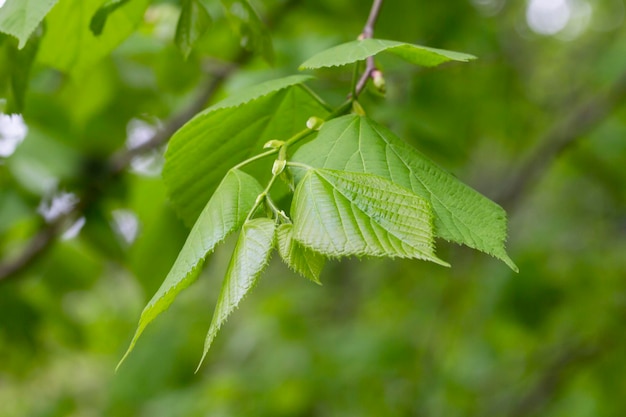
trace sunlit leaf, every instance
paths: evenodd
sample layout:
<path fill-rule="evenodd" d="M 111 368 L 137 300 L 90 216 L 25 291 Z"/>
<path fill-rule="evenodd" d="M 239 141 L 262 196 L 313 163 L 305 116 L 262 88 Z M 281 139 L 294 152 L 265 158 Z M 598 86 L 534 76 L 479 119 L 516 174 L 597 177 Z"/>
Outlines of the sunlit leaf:
<path fill-rule="evenodd" d="M 277 234 L 278 250 L 281 257 L 290 269 L 320 285 L 320 279 L 319 277 L 325 263 L 325 257 L 299 244 L 293 237 L 293 224 L 283 224 L 278 227 Z"/>
<path fill-rule="evenodd" d="M 310 169 L 299 183 L 295 191 L 291 213 L 293 218 L 294 238 L 308 248 L 331 257 L 352 256 L 379 256 L 423 259 L 448 266 L 434 254 L 434 239 L 431 207 L 427 200 L 384 178 L 370 174 L 347 172 L 325 169 Z"/>
<path fill-rule="evenodd" d="M 384 177 L 400 185 L 427 199 L 430 203 L 435 216 L 435 232 L 437 236 L 480 250 L 502 260 L 514 270 L 518 269 L 507 254 L 504 246 L 507 233 L 507 225 L 506 214 L 501 207 L 451 175 L 418 151 L 404 142 L 389 130 L 365 116 L 349 115 L 325 123 L 318 135 L 317 139 L 303 146 L 293 157 L 294 161 L 302 162 L 315 167 L 370 173 Z"/>
<path fill-rule="evenodd" d="M 0 31 L 11 35 L 15 37 L 19 40 L 19 49 L 23 48 L 30 36 L 39 24 L 59 0 L 8 0 L 0 10 Z"/>
<path fill-rule="evenodd" d="M 394 41 L 377 39 L 364 39 L 345 43 L 328 49 L 317 54 L 301 64 L 300 69 L 311 69 L 325 67 L 340 66 L 360 61 L 384 51 L 392 53 L 413 64 L 429 67 L 436 66 L 449 61 L 459 61 L 466 62 L 475 58 L 474 56 L 467 54 Z"/>
<path fill-rule="evenodd" d="M 306 120 L 311 116 L 325 117 L 328 112 L 325 107 L 307 91 L 293 84 L 304 80 L 296 77 L 290 77 L 282 81 L 274 81 L 219 103 L 199 114 L 179 130 L 171 139 L 168 147 L 163 175 L 171 198 L 178 213 L 187 224 L 192 224 L 221 179 L 230 168 L 253 155 L 261 152 L 264 143 L 272 139 L 284 140 L 305 128 Z"/>
<path fill-rule="evenodd" d="M 274 220 L 267 218 L 259 218 L 248 221 L 244 224 L 228 267 L 209 330 L 205 342 L 203 355 L 200 364 L 204 359 L 219 329 L 239 303 L 256 284 L 261 273 L 268 264 L 274 245 L 275 239 L 276 225 Z"/>
<path fill-rule="evenodd" d="M 177 294 L 196 280 L 204 260 L 209 253 L 232 232 L 241 227 L 250 211 L 253 207 L 257 197 L 263 191 L 260 185 L 252 176 L 237 170 L 231 170 L 225 177 L 204 209 L 191 231 L 179 255 L 160 288 L 146 306 L 141 315 L 138 327 L 127 352 L 122 361 L 130 352 L 147 325 L 171 305 Z"/>

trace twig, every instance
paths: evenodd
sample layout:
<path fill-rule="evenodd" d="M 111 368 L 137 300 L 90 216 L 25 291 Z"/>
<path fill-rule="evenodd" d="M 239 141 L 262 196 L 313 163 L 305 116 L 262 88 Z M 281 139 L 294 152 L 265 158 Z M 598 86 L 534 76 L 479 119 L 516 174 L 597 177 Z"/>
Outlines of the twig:
<path fill-rule="evenodd" d="M 550 166 L 551 162 L 579 139 L 589 133 L 613 111 L 626 97 L 626 72 L 609 89 L 608 93 L 598 95 L 585 103 L 576 110 L 569 111 L 569 115 L 564 122 L 556 125 L 544 135 L 539 144 L 526 161 L 509 180 L 500 195 L 496 200 L 508 211 L 515 209 L 531 187 L 543 176 Z"/>
<path fill-rule="evenodd" d="M 375 24 L 379 16 L 383 1 L 384 0 L 374 0 L 367 21 L 359 38 L 360 39 L 370 39 L 373 37 Z M 365 70 L 359 79 L 353 93 L 353 97 L 356 98 L 362 92 L 373 73 L 376 69 L 375 61 L 373 56 L 371 56 L 366 59 L 366 66 Z"/>

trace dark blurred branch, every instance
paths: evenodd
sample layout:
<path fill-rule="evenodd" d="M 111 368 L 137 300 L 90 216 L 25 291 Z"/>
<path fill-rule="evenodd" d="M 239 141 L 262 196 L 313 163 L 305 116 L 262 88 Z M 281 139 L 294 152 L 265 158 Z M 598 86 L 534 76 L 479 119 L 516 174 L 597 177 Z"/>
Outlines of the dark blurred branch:
<path fill-rule="evenodd" d="M 116 178 L 129 166 L 134 157 L 160 147 L 166 143 L 172 135 L 196 114 L 201 111 L 223 85 L 238 69 L 249 61 L 253 55 L 243 49 L 234 60 L 213 73 L 207 80 L 196 98 L 189 104 L 187 108 L 172 116 L 150 139 L 140 146 L 130 149 L 121 150 L 111 156 L 107 162 L 106 171 L 102 178 L 93 178 L 93 182 L 87 184 L 80 198 L 80 203 L 71 210 L 45 226 L 28 242 L 20 254 L 15 258 L 4 263 L 0 263 L 0 283 L 16 276 L 39 258 L 52 246 L 67 224 L 79 217 L 99 200 L 103 194 L 102 189 L 113 183 Z M 291 8 L 297 4 L 299 0 L 288 0 L 268 18 L 267 23 L 269 27 L 279 22 Z"/>
<path fill-rule="evenodd" d="M 368 39 L 373 37 L 375 24 L 379 16 L 383 1 L 384 0 L 374 0 L 367 21 L 359 38 L 360 39 Z M 355 98 L 362 92 L 373 73 L 376 69 L 374 57 L 372 56 L 367 58 L 366 63 L 366 68 L 357 83 L 353 94 Z"/>
<path fill-rule="evenodd" d="M 576 109 L 568 111 L 568 115 L 560 118 L 563 122 L 558 123 L 544 135 L 537 146 L 524 163 L 510 179 L 496 200 L 508 211 L 515 209 L 531 187 L 544 175 L 549 168 L 552 161 L 566 150 L 579 139 L 590 133 L 593 129 L 610 115 L 612 111 L 626 99 L 626 72 L 610 88 L 607 93 L 597 95 Z"/>

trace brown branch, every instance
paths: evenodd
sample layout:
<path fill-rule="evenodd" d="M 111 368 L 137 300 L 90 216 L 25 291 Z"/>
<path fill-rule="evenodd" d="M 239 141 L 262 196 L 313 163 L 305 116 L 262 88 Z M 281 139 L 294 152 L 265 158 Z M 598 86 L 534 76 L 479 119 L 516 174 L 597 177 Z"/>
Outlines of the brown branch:
<path fill-rule="evenodd" d="M 588 134 L 604 120 L 619 105 L 626 99 L 626 72 L 610 88 L 608 93 L 597 95 L 573 111 L 569 111 L 563 122 L 557 124 L 544 135 L 537 146 L 524 163 L 511 178 L 496 200 L 509 212 L 516 208 L 532 186 L 533 186 L 543 177 L 550 166 L 552 161 L 564 152 L 578 140 Z"/>
<path fill-rule="evenodd" d="M 360 39 L 369 39 L 373 37 L 375 24 L 379 16 L 383 1 L 384 0 L 374 0 L 367 21 L 359 38 Z M 373 73 L 376 69 L 374 57 L 371 56 L 366 59 L 366 68 L 365 70 L 359 79 L 352 94 L 354 98 L 358 97 L 367 84 Z"/>

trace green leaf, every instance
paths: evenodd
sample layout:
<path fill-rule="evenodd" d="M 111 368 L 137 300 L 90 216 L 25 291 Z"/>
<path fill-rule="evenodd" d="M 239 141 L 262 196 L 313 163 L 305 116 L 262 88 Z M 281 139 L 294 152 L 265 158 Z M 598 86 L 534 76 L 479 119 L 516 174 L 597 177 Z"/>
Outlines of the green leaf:
<path fill-rule="evenodd" d="M 319 277 L 325 263 L 325 257 L 299 244 L 293 237 L 293 224 L 281 224 L 277 230 L 278 250 L 281 257 L 286 264 L 290 268 L 295 272 L 316 283 L 321 285 Z"/>
<path fill-rule="evenodd" d="M 365 116 L 349 115 L 326 122 L 319 133 L 317 139 L 301 147 L 293 156 L 293 160 L 317 167 L 369 173 L 384 177 L 400 185 L 429 200 L 435 215 L 435 231 L 437 236 L 480 250 L 502 260 L 512 269 L 517 271 L 517 267 L 508 256 L 505 249 L 507 226 L 506 214 L 500 206 L 458 180 L 433 162 L 424 155 L 404 142 L 389 130 Z"/>
<path fill-rule="evenodd" d="M 261 55 L 268 63 L 272 63 L 274 59 L 274 52 L 271 37 L 267 28 L 251 5 L 248 0 L 220 0 L 223 6 L 227 16 L 233 28 L 240 38 L 242 46 L 248 50 L 252 51 Z"/>
<path fill-rule="evenodd" d="M 89 25 L 90 29 L 95 36 L 99 36 L 102 32 L 109 16 L 112 13 L 121 6 L 122 6 L 130 0 L 109 0 L 101 6 L 93 16 L 91 20 Z"/>
<path fill-rule="evenodd" d="M 293 200 L 291 212 L 293 219 L 294 238 L 303 245 L 315 251 L 328 256 L 381 256 L 423 259 L 447 266 L 448 264 L 435 256 L 433 242 L 434 238 L 431 207 L 427 200 L 384 178 L 369 174 L 322 169 L 309 169 L 296 188 Z"/>
<path fill-rule="evenodd" d="M 37 35 L 33 35 L 25 48 L 18 49 L 17 42 L 5 35 L 0 35 L 0 95 L 5 90 L 8 97 L 6 113 L 23 113 L 25 97 L 29 84 L 31 69 L 37 53 L 41 37 L 39 31 Z"/>
<path fill-rule="evenodd" d="M 248 221 L 244 224 L 228 267 L 208 333 L 205 342 L 203 354 L 198 367 L 200 367 L 217 333 L 232 311 L 237 307 L 239 303 L 256 284 L 260 275 L 267 265 L 269 261 L 275 240 L 276 225 L 274 220 L 267 218 L 259 218 Z"/>
<path fill-rule="evenodd" d="M 19 40 L 19 49 L 23 48 L 30 36 L 39 24 L 58 1 L 59 0 L 8 0 L 0 10 L 0 31 L 11 35 L 15 37 Z"/>
<path fill-rule="evenodd" d="M 472 55 L 400 42 L 387 40 L 375 39 L 365 39 L 350 42 L 339 45 L 321 52 L 317 54 L 301 64 L 300 69 L 312 69 L 324 67 L 340 66 L 360 61 L 384 51 L 392 53 L 413 64 L 429 67 L 436 66 L 449 61 L 460 61 L 465 62 L 477 58 Z"/>
<path fill-rule="evenodd" d="M 147 325 L 170 306 L 177 294 L 196 280 L 198 276 L 205 257 L 221 242 L 231 233 L 242 226 L 249 212 L 253 207 L 257 197 L 262 191 L 262 187 L 253 177 L 239 170 L 231 170 L 225 177 L 206 206 L 191 231 L 175 262 L 160 288 L 146 306 L 142 312 L 136 332 L 126 353 L 120 363 L 127 357 Z"/>
<path fill-rule="evenodd" d="M 240 162 L 260 152 L 264 143 L 272 139 L 284 140 L 305 128 L 306 120 L 313 115 L 323 118 L 329 113 L 325 107 L 306 90 L 292 84 L 303 80 L 295 76 L 287 79 L 270 82 L 263 87 L 253 88 L 234 98 L 230 98 L 199 114 L 179 130 L 171 139 L 167 149 L 163 177 L 176 210 L 184 221 L 190 224 L 196 219 L 204 204 L 228 169 Z"/>
<path fill-rule="evenodd" d="M 64 0 L 53 9 L 46 19 L 46 33 L 42 40 L 38 57 L 39 62 L 53 67 L 76 76 L 84 75 L 89 68 L 105 57 L 133 32 L 142 19 L 149 0 L 133 0 L 123 5 L 114 13 L 108 16 L 107 26 L 100 36 L 95 36 L 91 31 L 90 26 L 91 20 L 102 4 L 102 0 Z"/>
<path fill-rule="evenodd" d="M 195 44 L 209 28 L 211 24 L 211 17 L 203 4 L 197 0 L 187 0 L 183 3 L 183 7 L 178 22 L 176 30 L 175 39 L 176 44 L 186 58 L 188 57 L 192 49 Z"/>

